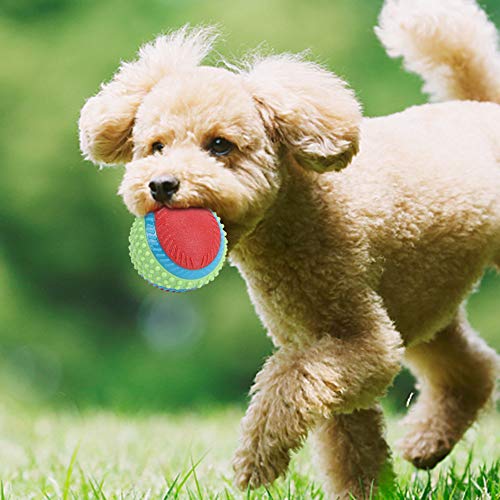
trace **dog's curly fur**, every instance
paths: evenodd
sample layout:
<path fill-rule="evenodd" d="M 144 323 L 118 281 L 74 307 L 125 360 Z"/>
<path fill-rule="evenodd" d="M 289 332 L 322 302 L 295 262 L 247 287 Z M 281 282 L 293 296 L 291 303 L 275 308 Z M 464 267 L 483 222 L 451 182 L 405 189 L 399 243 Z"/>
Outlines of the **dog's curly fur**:
<path fill-rule="evenodd" d="M 298 449 L 312 430 L 330 496 L 364 495 L 376 480 L 392 480 L 389 450 L 383 436 L 383 422 L 378 402 L 405 361 L 419 378 L 420 394 L 407 419 L 408 435 L 400 444 L 404 456 L 419 468 L 432 468 L 449 453 L 492 395 L 498 366 L 497 355 L 471 330 L 461 305 L 488 265 L 500 266 L 500 56 L 495 28 L 473 0 L 387 0 L 376 32 L 392 56 L 403 56 L 406 66 L 424 77 L 427 89 L 436 99 L 457 101 L 418 106 L 387 117 L 363 118 L 353 92 L 336 75 L 298 56 L 284 55 L 256 59 L 239 69 L 201 66 L 215 36 L 210 29 L 184 29 L 160 38 L 142 48 L 137 61 L 123 64 L 111 82 L 85 104 L 80 117 L 81 147 L 87 158 L 99 164 L 126 163 L 126 172 L 119 191 L 130 211 L 139 216 L 159 207 L 147 187 L 152 178 L 166 174 L 179 178 L 180 188 L 168 205 L 175 207 L 203 206 L 216 210 L 227 228 L 231 259 L 245 278 L 251 299 L 278 349 L 256 377 L 249 408 L 242 422 L 241 441 L 233 463 L 239 487 L 268 485 L 287 470 L 291 451 Z M 213 137 L 224 137 L 236 145 L 228 156 L 214 157 L 205 148 Z M 166 144 L 161 153 L 152 154 L 153 142 Z"/>

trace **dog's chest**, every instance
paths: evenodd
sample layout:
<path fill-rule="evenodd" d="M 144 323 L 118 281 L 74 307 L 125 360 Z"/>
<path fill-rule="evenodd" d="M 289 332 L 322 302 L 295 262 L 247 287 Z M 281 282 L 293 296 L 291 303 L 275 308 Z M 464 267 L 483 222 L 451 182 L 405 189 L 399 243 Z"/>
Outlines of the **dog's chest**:
<path fill-rule="evenodd" d="M 349 320 L 349 304 L 353 296 L 352 287 L 355 282 L 348 273 L 352 272 L 361 274 L 360 270 L 353 270 L 351 249 L 328 238 L 319 237 L 321 230 L 305 221 L 306 228 L 301 228 L 303 232 L 291 231 L 289 237 L 278 230 L 255 238 L 237 251 L 231 258 L 248 284 L 249 294 L 258 314 L 276 345 L 291 344 L 304 344 L 328 334 L 341 334 Z"/>

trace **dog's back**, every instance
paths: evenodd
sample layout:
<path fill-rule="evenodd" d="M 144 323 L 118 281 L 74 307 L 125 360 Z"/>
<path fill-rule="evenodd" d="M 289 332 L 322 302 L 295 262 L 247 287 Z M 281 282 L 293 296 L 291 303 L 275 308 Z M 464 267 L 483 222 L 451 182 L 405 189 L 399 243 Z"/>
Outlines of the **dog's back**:
<path fill-rule="evenodd" d="M 353 209 L 365 223 L 366 234 L 370 242 L 375 275 L 379 274 L 376 268 L 380 265 L 380 280 L 378 289 L 406 342 L 429 337 L 446 322 L 489 264 L 500 265 L 500 104 L 500 54 L 497 47 L 497 30 L 474 1 L 466 0 L 421 1 L 405 0 L 390 0 L 385 3 L 376 32 L 391 56 L 402 56 L 407 68 L 421 75 L 433 100 L 454 101 L 416 106 L 390 116 L 364 119 L 361 128 L 360 152 L 349 167 L 336 178 L 326 173 L 320 182 L 333 183 L 350 194 Z"/>
<path fill-rule="evenodd" d="M 349 167 L 339 174 L 324 174 L 324 181 L 338 184 L 337 188 L 349 192 L 353 210 L 363 222 L 371 253 L 374 275 L 380 276 L 378 290 L 406 342 L 427 338 L 445 324 L 489 264 L 496 262 L 496 255 L 500 250 L 500 157 L 491 136 L 495 126 L 497 135 L 500 122 L 500 106 L 490 103 L 454 101 L 413 107 L 392 115 L 364 120 L 361 127 L 360 152 Z"/>

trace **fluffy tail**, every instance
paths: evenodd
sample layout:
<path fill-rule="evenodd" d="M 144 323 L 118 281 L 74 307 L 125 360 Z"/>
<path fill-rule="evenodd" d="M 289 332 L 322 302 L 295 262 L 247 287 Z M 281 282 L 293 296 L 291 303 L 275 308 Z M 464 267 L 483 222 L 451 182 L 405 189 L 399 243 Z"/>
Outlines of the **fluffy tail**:
<path fill-rule="evenodd" d="M 374 30 L 391 57 L 403 57 L 405 67 L 410 71 L 418 74 L 425 80 L 424 91 L 431 95 L 432 100 L 474 100 L 500 103 L 500 56 L 498 32 L 483 10 L 478 5 L 475 0 L 386 0 L 379 19 L 379 26 Z"/>

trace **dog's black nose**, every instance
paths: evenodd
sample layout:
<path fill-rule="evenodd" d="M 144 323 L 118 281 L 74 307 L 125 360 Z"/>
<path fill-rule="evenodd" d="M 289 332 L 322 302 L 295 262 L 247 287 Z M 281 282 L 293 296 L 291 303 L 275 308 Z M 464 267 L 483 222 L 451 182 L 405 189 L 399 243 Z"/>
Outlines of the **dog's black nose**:
<path fill-rule="evenodd" d="M 174 194 L 178 191 L 179 187 L 179 181 L 176 177 L 172 176 L 165 176 L 165 177 L 154 179 L 149 183 L 149 188 L 152 196 L 156 201 L 161 202 L 166 202 L 170 200 Z"/>

